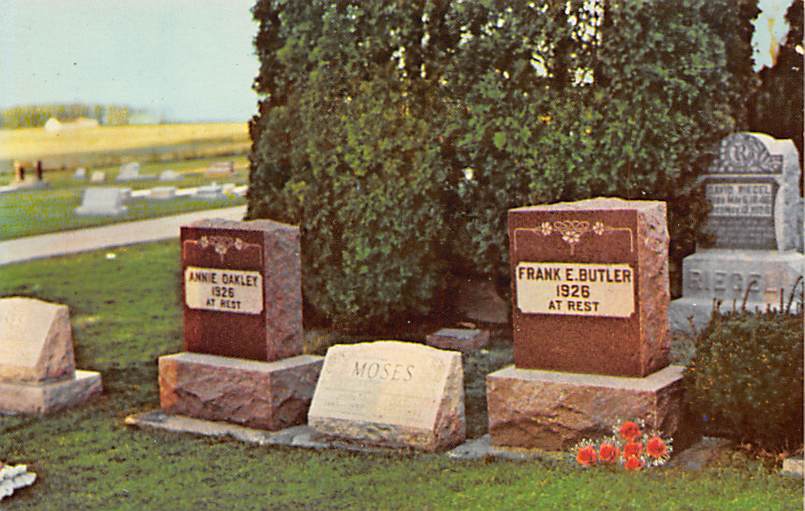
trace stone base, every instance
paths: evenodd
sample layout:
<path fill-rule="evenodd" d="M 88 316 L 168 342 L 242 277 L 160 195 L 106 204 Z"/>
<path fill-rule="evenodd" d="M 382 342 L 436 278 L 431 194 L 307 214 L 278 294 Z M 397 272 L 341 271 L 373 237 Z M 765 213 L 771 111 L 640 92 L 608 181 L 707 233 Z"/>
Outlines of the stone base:
<path fill-rule="evenodd" d="M 441 349 L 459 351 L 463 353 L 470 353 L 478 350 L 487 345 L 490 335 L 488 330 L 443 328 L 426 337 L 427 344 L 433 347 Z"/>
<path fill-rule="evenodd" d="M 75 406 L 102 392 L 101 376 L 99 372 L 76 370 L 74 376 L 69 379 L 31 383 L 0 382 L 0 413 L 7 414 L 26 414 L 41 415 Z"/>
<path fill-rule="evenodd" d="M 274 431 L 305 423 L 308 410 L 322 366 L 323 357 L 302 355 L 271 362 L 264 362 L 196 353 L 182 352 L 159 358 L 159 379 L 161 408 L 167 413 L 176 414 L 214 421 L 225 421 L 255 428 Z"/>
<path fill-rule="evenodd" d="M 793 251 L 784 252 L 761 250 L 732 250 L 714 249 L 697 252 L 683 259 L 683 297 L 671 302 L 669 310 L 670 330 L 685 333 L 693 333 L 693 328 L 700 330 L 706 326 L 712 314 L 714 298 L 720 299 L 722 312 L 740 309 L 746 296 L 746 309 L 750 311 L 765 311 L 767 306 L 779 310 L 781 288 L 786 306 L 792 289 L 805 269 L 805 254 Z M 750 292 L 746 294 L 746 288 L 751 284 Z M 791 310 L 796 311 L 796 299 Z"/>
<path fill-rule="evenodd" d="M 684 366 L 669 366 L 644 378 L 621 377 L 515 368 L 510 365 L 487 376 L 487 397 L 489 424 L 492 445 L 550 450 L 566 450 L 583 439 L 610 435 L 617 420 L 644 419 L 648 428 L 655 428 L 674 438 L 675 448 L 684 449 L 696 439 L 694 428 L 684 428 L 682 419 L 683 393 L 682 383 Z"/>

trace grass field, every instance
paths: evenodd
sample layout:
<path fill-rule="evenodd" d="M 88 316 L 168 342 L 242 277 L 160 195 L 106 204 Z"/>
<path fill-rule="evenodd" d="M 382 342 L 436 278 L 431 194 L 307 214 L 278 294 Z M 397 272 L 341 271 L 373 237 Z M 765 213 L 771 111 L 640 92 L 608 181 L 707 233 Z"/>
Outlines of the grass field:
<path fill-rule="evenodd" d="M 428 510 L 432 509 L 651 510 L 802 510 L 802 480 L 783 478 L 736 451 L 725 456 L 714 466 L 695 473 L 672 468 L 633 474 L 603 470 L 585 471 L 564 463 L 494 461 L 456 462 L 441 456 L 408 453 L 366 454 L 253 446 L 235 441 L 129 429 L 122 423 L 126 415 L 158 407 L 156 358 L 182 349 L 179 243 L 173 241 L 116 249 L 117 258 L 107 259 L 104 251 L 0 267 L 0 296 L 26 295 L 70 305 L 78 368 L 103 371 L 104 395 L 85 407 L 43 418 L 0 417 L 0 459 L 12 463 L 25 463 L 41 477 L 34 486 L 20 491 L 2 507 L 17 510 L 81 509 L 86 510 L 142 510 L 383 509 Z M 489 353 L 464 358 L 470 437 L 484 433 L 483 374 L 511 359 L 510 341 L 498 332 Z M 408 338 L 411 332 L 388 332 L 387 338 Z"/>
<path fill-rule="evenodd" d="M 11 160 L 43 160 L 47 168 L 113 165 L 132 160 L 147 161 L 170 161 L 189 158 L 200 158 L 225 155 L 245 154 L 250 144 L 247 123 L 206 123 L 200 124 L 140 125 L 124 126 L 105 126 L 64 131 L 60 133 L 48 133 L 42 128 L 35 128 L 11 130 L 0 130 L 0 162 L 6 161 L 6 168 Z"/>
<path fill-rule="evenodd" d="M 128 210 L 126 214 L 117 217 L 99 216 L 77 216 L 73 211 L 81 202 L 83 190 L 89 186 L 88 182 L 72 180 L 72 171 L 46 171 L 45 179 L 50 186 L 46 189 L 20 191 L 0 194 L 0 241 L 27 236 L 140 219 L 150 218 L 191 211 L 236 205 L 245 203 L 244 199 L 235 197 L 219 200 L 204 200 L 184 197 L 163 201 L 151 201 L 147 199 L 133 199 L 127 203 Z M 127 187 L 137 189 L 160 186 L 192 187 L 214 182 L 232 182 L 244 185 L 247 181 L 247 161 L 245 157 L 232 158 L 235 163 L 236 174 L 225 179 L 204 176 L 203 172 L 215 159 L 193 160 L 179 162 L 143 164 L 140 175 L 157 175 L 163 170 L 172 169 L 182 174 L 184 179 L 171 182 L 161 182 L 153 180 L 114 182 L 120 167 L 100 167 L 92 170 L 104 170 L 107 175 L 107 183 L 101 186 Z"/>

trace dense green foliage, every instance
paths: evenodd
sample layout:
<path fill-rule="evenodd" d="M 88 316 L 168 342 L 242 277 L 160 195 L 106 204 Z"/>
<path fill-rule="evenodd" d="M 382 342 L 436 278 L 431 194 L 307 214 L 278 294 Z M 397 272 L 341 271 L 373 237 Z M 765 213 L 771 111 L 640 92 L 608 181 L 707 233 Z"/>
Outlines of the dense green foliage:
<path fill-rule="evenodd" d="M 32 487 L 19 490 L 1 505 L 8 510 L 255 510 L 326 509 L 421 510 L 456 509 L 623 510 L 793 510 L 802 508 L 802 480 L 782 477 L 752 460 L 725 461 L 692 473 L 673 467 L 644 474 L 579 470 L 570 463 L 512 462 L 495 460 L 457 461 L 442 455 L 368 454 L 247 444 L 228 439 L 144 431 L 125 426 L 126 415 L 159 407 L 156 357 L 182 350 L 181 269 L 179 243 L 174 241 L 118 248 L 116 259 L 107 259 L 103 251 L 0 267 L 0 296 L 19 294 L 67 304 L 71 313 L 78 368 L 102 371 L 104 394 L 86 405 L 46 417 L 0 417 L 0 461 L 25 464 L 40 477 Z M 465 365 L 465 385 L 482 389 L 490 355 L 474 354 Z M 468 407 L 468 418 L 485 410 L 482 399 L 478 407 Z"/>
<path fill-rule="evenodd" d="M 514 206 L 607 196 L 668 201 L 673 259 L 678 260 L 692 250 L 705 207 L 694 180 L 716 142 L 744 122 L 746 92 L 751 85 L 747 29 L 752 2 L 686 0 L 677 2 L 617 1 L 452 1 L 368 2 L 324 0 L 305 2 L 258 0 L 253 13 L 260 26 L 255 43 L 262 66 L 254 88 L 265 97 L 250 127 L 252 141 L 249 216 L 271 218 L 302 224 L 306 297 L 315 307 L 342 325 L 389 319 L 426 310 L 443 285 L 446 270 L 507 278 L 506 210 Z"/>
<path fill-rule="evenodd" d="M 701 333 L 696 342 L 696 353 L 687 370 L 687 399 L 694 413 L 706 417 L 705 426 L 711 433 L 728 436 L 769 449 L 798 448 L 803 442 L 803 359 L 802 312 L 796 315 L 776 313 L 754 314 L 745 311 L 726 315 L 715 314 L 707 328 Z"/>
<path fill-rule="evenodd" d="M 72 121 L 81 117 L 94 119 L 105 125 L 117 125 L 128 124 L 130 114 L 135 112 L 129 107 L 124 105 L 108 105 L 74 103 L 70 104 L 48 104 L 16 106 L 0 110 L 0 128 L 8 129 L 37 127 L 44 126 L 48 119 L 52 117 L 62 121 Z"/>

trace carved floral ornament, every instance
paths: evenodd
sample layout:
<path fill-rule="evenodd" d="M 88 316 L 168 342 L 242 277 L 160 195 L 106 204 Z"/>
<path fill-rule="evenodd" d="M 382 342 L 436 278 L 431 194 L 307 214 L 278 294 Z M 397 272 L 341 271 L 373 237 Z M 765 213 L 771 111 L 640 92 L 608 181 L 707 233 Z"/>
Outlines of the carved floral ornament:
<path fill-rule="evenodd" d="M 534 233 L 543 236 L 560 235 L 562 240 L 569 245 L 571 253 L 573 254 L 576 246 L 586 234 L 591 233 L 596 236 L 600 236 L 612 232 L 628 232 L 630 236 L 630 251 L 634 251 L 632 231 L 629 227 L 613 227 L 605 225 L 603 222 L 599 221 L 594 222 L 591 227 L 590 222 L 581 220 L 559 220 L 551 222 L 545 221 L 535 228 L 519 228 L 515 229 L 515 234 L 519 231 L 524 231 Z"/>
<path fill-rule="evenodd" d="M 185 243 L 198 246 L 203 249 L 212 248 L 219 256 L 222 263 L 228 252 L 232 249 L 239 251 L 249 248 L 260 248 L 260 245 L 246 242 L 239 237 L 235 237 L 211 235 L 205 235 L 196 240 L 186 240 Z"/>
<path fill-rule="evenodd" d="M 776 173 L 782 173 L 783 157 L 780 155 L 772 155 L 763 142 L 754 135 L 747 133 L 737 133 L 722 140 L 719 149 L 719 158 L 709 169 L 709 173 L 735 173 L 742 174 L 749 173 L 753 174 Z"/>

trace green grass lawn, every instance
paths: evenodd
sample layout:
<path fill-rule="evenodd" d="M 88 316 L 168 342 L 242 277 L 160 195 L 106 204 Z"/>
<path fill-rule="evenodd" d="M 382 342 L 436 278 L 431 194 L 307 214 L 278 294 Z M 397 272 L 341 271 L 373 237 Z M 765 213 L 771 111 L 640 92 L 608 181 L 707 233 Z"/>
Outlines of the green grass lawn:
<path fill-rule="evenodd" d="M 1 504 L 4 509 L 152 510 L 368 509 L 713 510 L 802 510 L 802 481 L 780 477 L 758 462 L 740 456 L 737 451 L 718 464 L 699 472 L 664 469 L 634 474 L 601 470 L 585 471 L 564 463 L 494 461 L 454 462 L 443 456 L 404 453 L 366 454 L 257 446 L 226 440 L 130 429 L 123 425 L 125 415 L 158 407 L 156 357 L 181 350 L 180 264 L 177 241 L 115 249 L 116 259 L 107 259 L 104 251 L 0 267 L 0 295 L 26 295 L 70 305 L 78 368 L 102 371 L 105 394 L 87 406 L 43 418 L 0 417 L 0 459 L 12 463 L 26 463 L 41 479 Z M 469 436 L 484 434 L 483 374 L 511 360 L 511 348 L 501 331 L 488 353 L 465 358 Z M 389 332 L 384 338 L 408 338 L 411 332 Z"/>
<path fill-rule="evenodd" d="M 100 185 L 91 185 L 86 181 L 72 180 L 70 171 L 48 171 L 44 178 L 50 185 L 47 189 L 29 190 L 0 194 L 0 241 L 27 236 L 140 219 L 163 216 L 185 212 L 244 204 L 244 199 L 235 197 L 219 200 L 207 200 L 184 197 L 163 201 L 153 201 L 145 198 L 133 199 L 127 203 L 128 210 L 126 214 L 115 217 L 95 216 L 78 216 L 72 211 L 81 204 L 83 190 L 89 186 L 109 186 L 139 189 L 161 186 L 190 187 L 208 184 L 214 181 L 247 184 L 246 160 L 243 156 L 234 159 L 237 169 L 235 175 L 226 179 L 206 177 L 203 172 L 211 163 L 222 158 L 165 163 L 155 163 L 142 165 L 140 175 L 153 174 L 157 175 L 164 170 L 172 169 L 184 175 L 184 179 L 171 182 L 161 182 L 157 180 L 147 180 L 123 182 L 114 182 L 120 167 L 99 168 L 107 173 L 107 183 Z"/>

